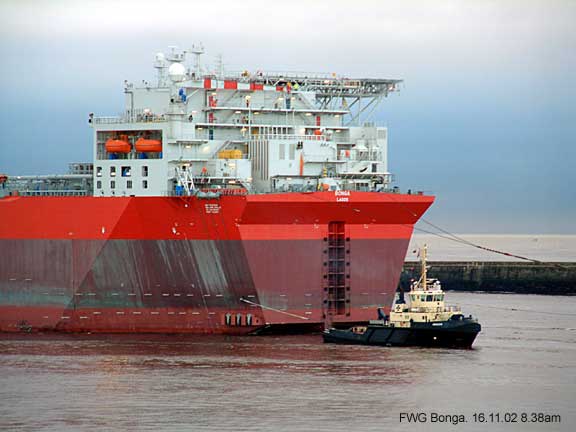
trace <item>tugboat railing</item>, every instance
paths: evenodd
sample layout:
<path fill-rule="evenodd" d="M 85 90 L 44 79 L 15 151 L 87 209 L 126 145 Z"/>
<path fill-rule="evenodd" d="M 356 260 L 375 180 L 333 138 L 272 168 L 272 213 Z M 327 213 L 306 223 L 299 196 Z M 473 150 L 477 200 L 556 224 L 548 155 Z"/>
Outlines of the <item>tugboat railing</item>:
<path fill-rule="evenodd" d="M 460 306 L 450 305 L 451 306 L 437 307 L 412 307 L 410 308 L 410 312 L 421 313 L 427 313 L 432 312 L 436 313 L 441 312 L 461 312 L 461 308 Z"/>

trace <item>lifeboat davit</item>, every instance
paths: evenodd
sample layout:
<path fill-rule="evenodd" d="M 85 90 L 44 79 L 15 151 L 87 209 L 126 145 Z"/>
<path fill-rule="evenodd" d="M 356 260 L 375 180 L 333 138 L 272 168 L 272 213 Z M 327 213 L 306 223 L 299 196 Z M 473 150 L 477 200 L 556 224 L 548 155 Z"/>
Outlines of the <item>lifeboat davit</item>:
<path fill-rule="evenodd" d="M 110 140 L 106 141 L 105 147 L 107 152 L 110 153 L 130 153 L 131 149 L 131 145 L 127 141 L 116 139 L 108 139 Z"/>
<path fill-rule="evenodd" d="M 162 152 L 162 144 L 160 140 L 147 139 L 143 138 L 139 138 L 135 143 L 135 147 L 137 152 Z"/>

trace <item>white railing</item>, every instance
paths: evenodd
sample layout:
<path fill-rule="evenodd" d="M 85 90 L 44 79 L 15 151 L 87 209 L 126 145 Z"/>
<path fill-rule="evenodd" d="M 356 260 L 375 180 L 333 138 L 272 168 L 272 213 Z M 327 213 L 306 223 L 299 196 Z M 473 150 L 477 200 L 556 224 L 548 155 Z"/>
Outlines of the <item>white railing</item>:
<path fill-rule="evenodd" d="M 145 123 L 162 122 L 167 121 L 167 117 L 163 114 L 158 114 L 147 112 L 142 111 L 144 110 L 139 110 L 130 114 L 126 113 L 121 115 L 113 116 L 104 116 L 92 117 L 91 120 L 93 124 L 109 124 L 132 123 Z"/>
<path fill-rule="evenodd" d="M 92 195 L 92 191 L 84 190 L 19 190 L 15 189 L 13 192 L 13 196 L 15 191 L 19 196 L 83 196 Z"/>
<path fill-rule="evenodd" d="M 259 134 L 253 138 L 256 140 L 267 139 L 287 140 L 308 141 L 327 141 L 326 136 L 322 135 L 306 135 L 284 134 L 275 134 L 269 133 L 271 134 Z"/>

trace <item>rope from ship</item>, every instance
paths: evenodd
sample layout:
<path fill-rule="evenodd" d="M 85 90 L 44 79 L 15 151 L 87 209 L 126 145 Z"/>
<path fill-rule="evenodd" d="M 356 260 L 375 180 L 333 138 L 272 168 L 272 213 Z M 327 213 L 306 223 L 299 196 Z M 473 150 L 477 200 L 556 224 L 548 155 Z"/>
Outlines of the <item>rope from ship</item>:
<path fill-rule="evenodd" d="M 308 320 L 311 318 L 294 314 L 270 307 L 250 301 L 242 297 L 241 296 L 240 301 L 241 301 L 248 304 L 260 307 L 263 309 L 265 309 L 273 311 L 304 320 Z"/>
<path fill-rule="evenodd" d="M 452 241 L 482 250 L 497 254 L 503 255 L 509 257 L 544 265 L 548 265 L 563 270 L 570 270 L 569 267 L 556 263 L 543 261 L 503 251 L 490 248 L 474 243 L 444 229 L 434 224 L 423 217 L 420 217 L 419 220 L 427 224 L 446 235 L 442 235 L 436 232 L 431 231 L 416 227 L 413 229 L 423 232 L 434 235 L 438 237 Z M 411 210 L 401 202 L 394 199 L 391 194 L 392 199 L 402 206 L 407 211 L 415 217 L 418 218 L 417 214 Z M 402 225 L 410 227 L 411 225 L 404 224 Z"/>
<path fill-rule="evenodd" d="M 570 268 L 564 265 L 552 262 L 547 262 L 514 254 L 482 246 L 461 238 L 442 229 L 442 231 L 447 233 L 453 237 L 444 236 L 436 232 L 423 229 L 418 227 L 414 227 L 415 230 L 437 236 L 438 237 L 483 250 L 493 253 L 502 255 L 538 264 L 551 266 L 557 269 L 562 270 L 571 270 Z M 436 226 L 427 221 L 422 218 L 422 221 L 432 226 L 436 227 Z"/>

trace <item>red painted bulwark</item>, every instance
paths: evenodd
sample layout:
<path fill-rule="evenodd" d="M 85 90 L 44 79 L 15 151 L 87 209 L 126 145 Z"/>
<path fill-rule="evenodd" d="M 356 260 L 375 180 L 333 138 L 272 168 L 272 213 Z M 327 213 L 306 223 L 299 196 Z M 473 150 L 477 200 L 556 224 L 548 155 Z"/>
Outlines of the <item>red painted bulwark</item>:
<path fill-rule="evenodd" d="M 257 91 L 263 90 L 264 86 L 263 84 L 257 83 L 250 83 L 250 90 Z"/>
<path fill-rule="evenodd" d="M 212 80 L 209 78 L 205 78 L 204 81 L 204 88 L 207 89 L 211 89 L 212 87 Z"/>
<path fill-rule="evenodd" d="M 226 80 L 224 82 L 224 89 L 236 89 L 238 88 L 238 84 L 236 81 Z"/>

